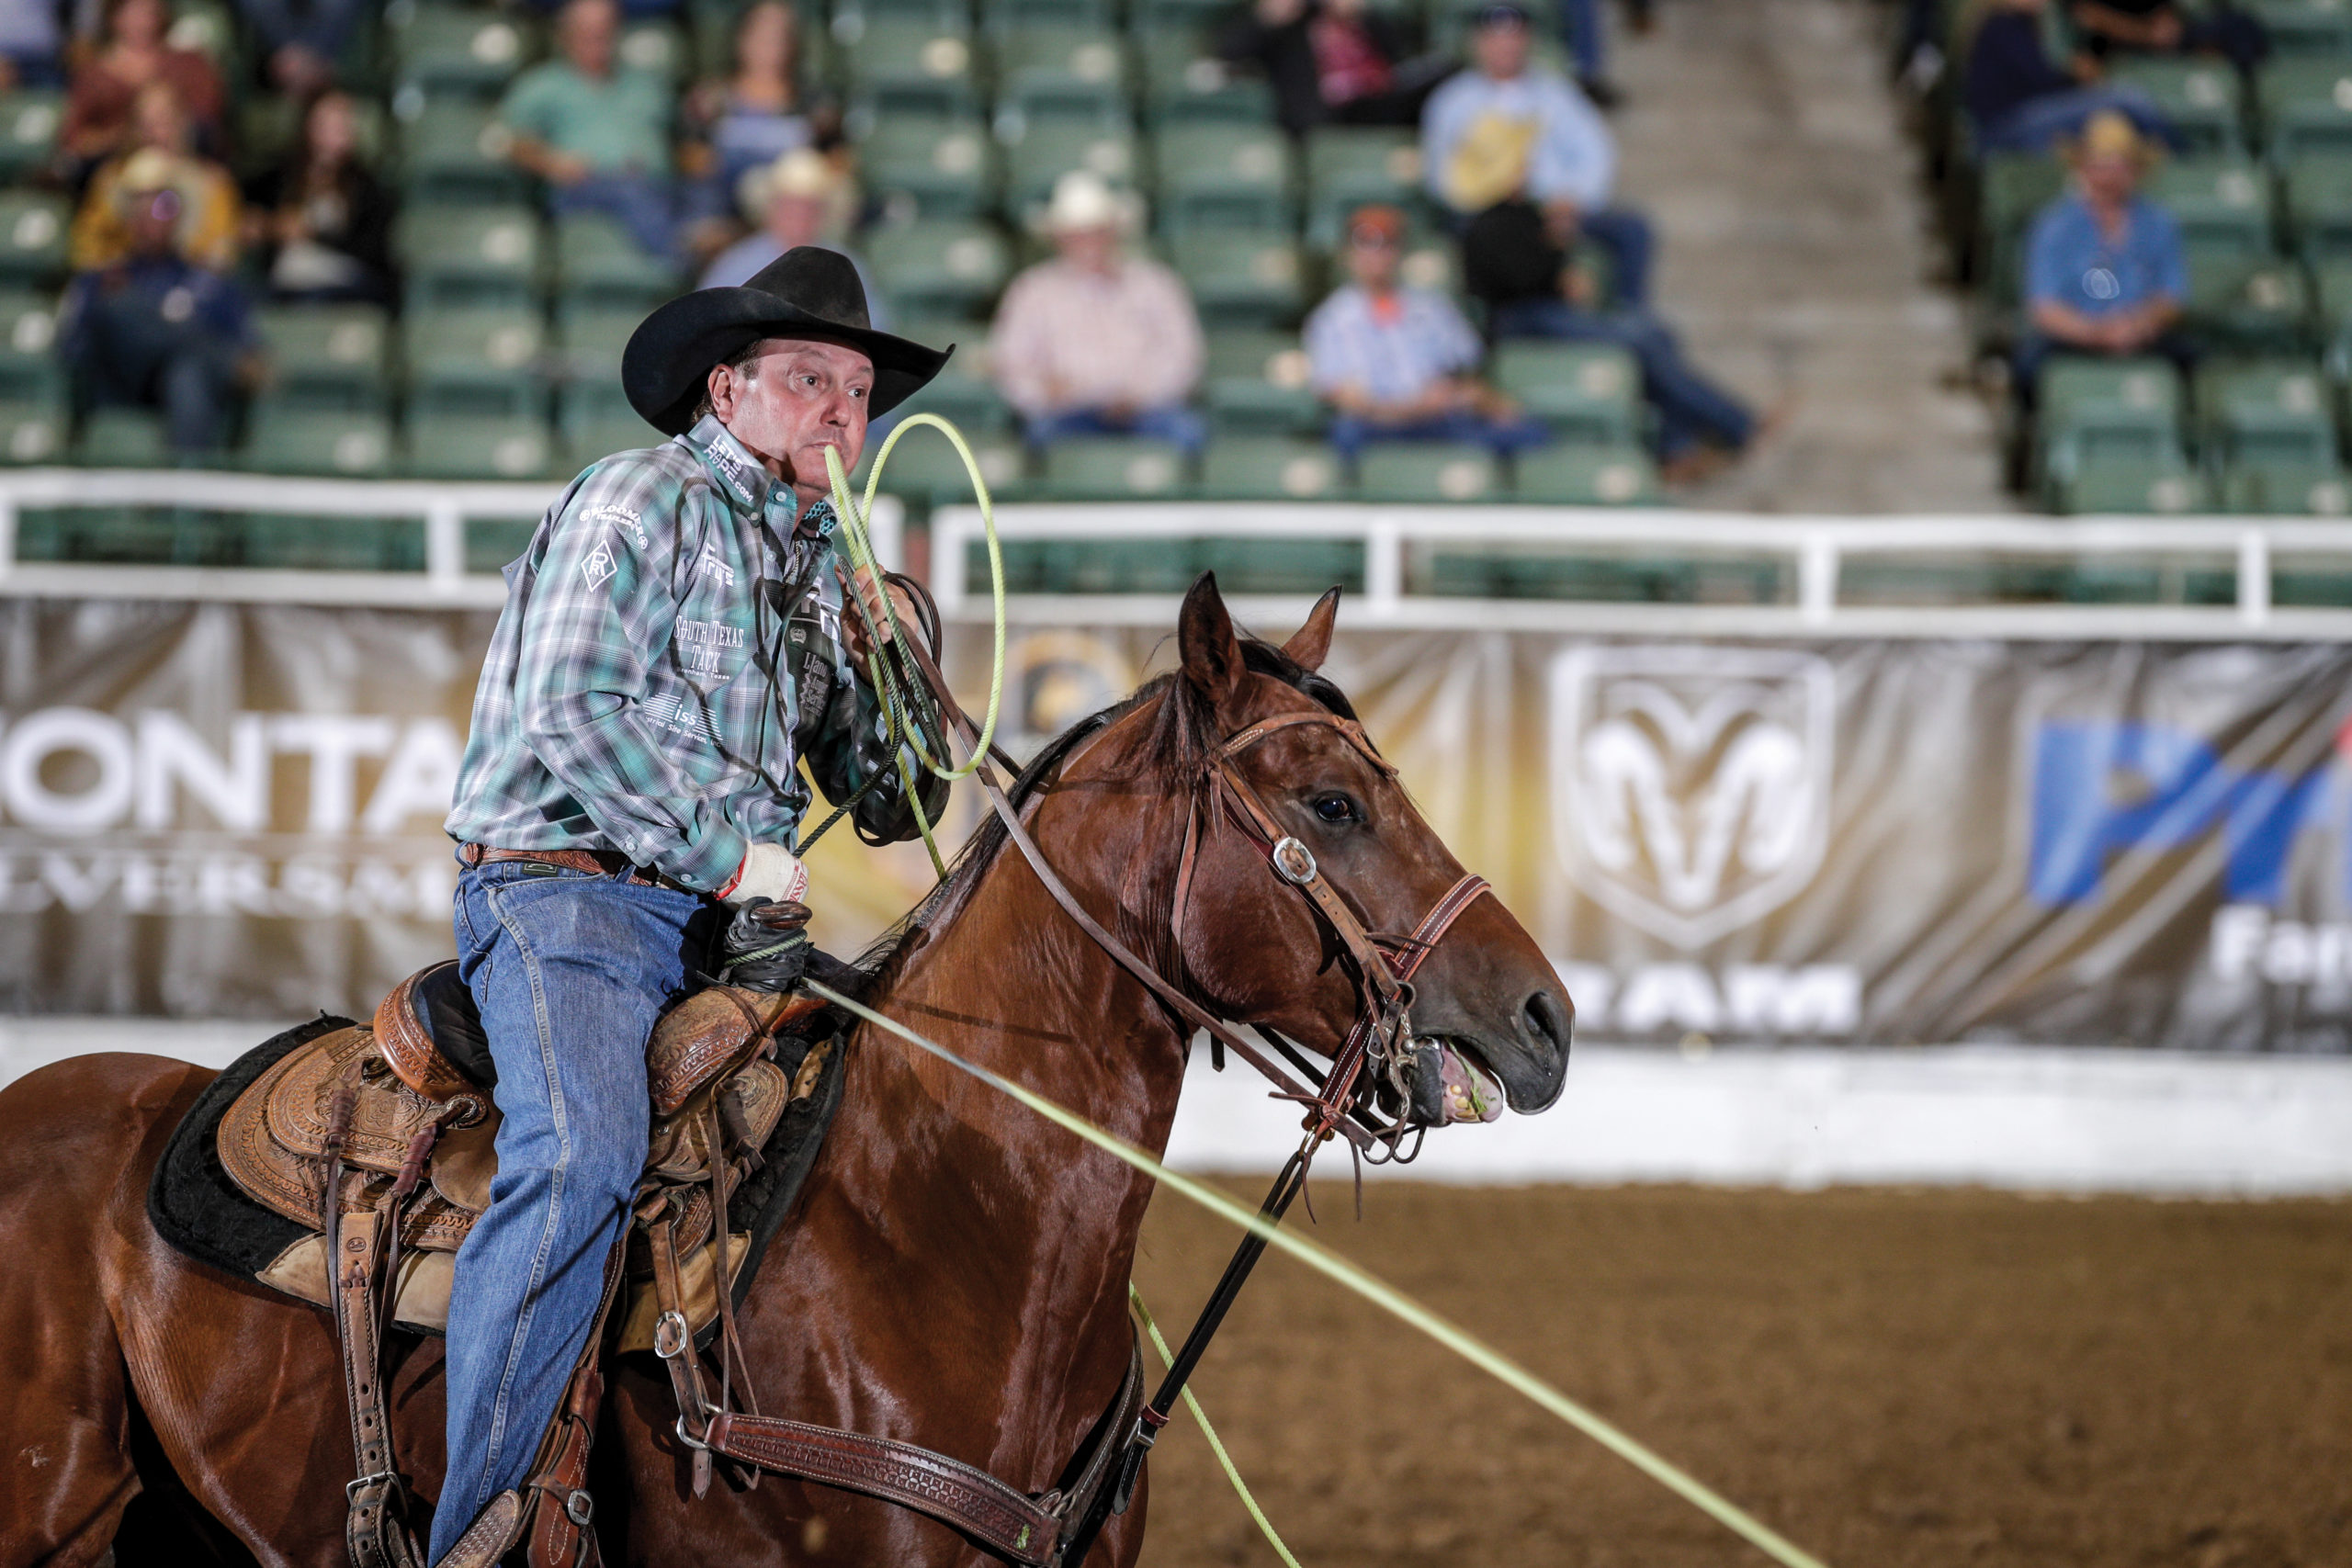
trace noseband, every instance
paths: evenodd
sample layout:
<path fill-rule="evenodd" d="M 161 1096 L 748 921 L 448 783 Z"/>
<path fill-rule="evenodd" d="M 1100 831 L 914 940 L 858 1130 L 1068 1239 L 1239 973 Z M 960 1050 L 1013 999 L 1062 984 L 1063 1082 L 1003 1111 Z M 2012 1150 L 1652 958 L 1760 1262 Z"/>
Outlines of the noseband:
<path fill-rule="evenodd" d="M 1412 976 L 1451 926 L 1489 886 L 1482 876 L 1467 872 L 1402 936 L 1372 931 L 1323 873 L 1308 847 L 1283 829 L 1263 798 L 1238 768 L 1239 756 L 1275 732 L 1306 724 L 1336 730 L 1384 779 L 1394 779 L 1398 771 L 1375 750 L 1358 722 L 1327 711 L 1300 711 L 1263 719 L 1226 739 L 1212 752 L 1196 788 L 1179 864 L 1170 922 L 1174 948 L 1180 956 L 1204 822 L 1211 832 L 1230 820 L 1259 848 L 1277 880 L 1300 893 L 1349 956 L 1359 1002 L 1358 1014 L 1326 1073 L 1318 1074 L 1271 1034 L 1264 1037 L 1302 1072 L 1321 1081 L 1314 1092 L 1306 1094 L 1277 1081 L 1277 1094 L 1307 1105 L 1309 1144 L 1319 1143 L 1345 1123 L 1376 1140 L 1394 1159 L 1408 1125 L 1401 1113 L 1382 1126 L 1374 1103 L 1381 1087 L 1390 1089 L 1400 1106 L 1410 1104 Z"/>

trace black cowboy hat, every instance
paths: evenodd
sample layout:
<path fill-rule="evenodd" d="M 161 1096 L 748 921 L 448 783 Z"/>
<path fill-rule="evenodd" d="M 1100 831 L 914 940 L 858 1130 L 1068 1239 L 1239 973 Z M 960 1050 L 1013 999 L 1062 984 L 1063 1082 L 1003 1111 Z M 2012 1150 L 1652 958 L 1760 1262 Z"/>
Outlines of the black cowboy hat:
<path fill-rule="evenodd" d="M 690 428 L 710 369 L 763 337 L 814 338 L 843 344 L 867 355 L 876 369 L 868 412 L 877 416 L 898 405 L 938 374 L 951 351 L 935 350 L 871 328 L 863 283 L 848 257 L 817 245 L 790 249 L 741 286 L 697 289 L 662 305 L 639 326 L 624 349 L 622 384 L 631 407 L 665 434 L 677 434 Z"/>

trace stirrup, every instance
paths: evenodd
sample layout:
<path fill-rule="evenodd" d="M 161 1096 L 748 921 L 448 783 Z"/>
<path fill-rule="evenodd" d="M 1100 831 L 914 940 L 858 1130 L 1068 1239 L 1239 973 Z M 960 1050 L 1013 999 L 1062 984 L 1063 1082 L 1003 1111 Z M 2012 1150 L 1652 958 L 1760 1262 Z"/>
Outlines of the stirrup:
<path fill-rule="evenodd" d="M 520 1541 L 526 1523 L 526 1510 L 521 1492 L 509 1489 L 495 1495 L 435 1568 L 492 1568 Z"/>

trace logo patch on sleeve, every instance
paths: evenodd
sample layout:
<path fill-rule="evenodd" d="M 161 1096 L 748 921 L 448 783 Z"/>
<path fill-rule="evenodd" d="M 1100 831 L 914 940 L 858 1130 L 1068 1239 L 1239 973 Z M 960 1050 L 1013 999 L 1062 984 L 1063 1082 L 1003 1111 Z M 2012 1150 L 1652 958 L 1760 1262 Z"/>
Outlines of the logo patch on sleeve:
<path fill-rule="evenodd" d="M 608 539 L 600 541 L 592 552 L 582 561 L 582 571 L 587 584 L 592 589 L 600 586 L 616 574 L 616 562 Z"/>

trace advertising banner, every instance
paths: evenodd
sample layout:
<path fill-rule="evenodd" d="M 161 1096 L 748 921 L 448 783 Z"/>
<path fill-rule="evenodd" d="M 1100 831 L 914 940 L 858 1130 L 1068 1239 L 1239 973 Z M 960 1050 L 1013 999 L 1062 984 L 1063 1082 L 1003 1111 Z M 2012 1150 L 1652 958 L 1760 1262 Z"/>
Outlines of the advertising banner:
<path fill-rule="evenodd" d="M 1326 669 L 1343 684 L 1430 821 L 1555 955 L 1589 1037 L 1683 1043 L 2053 1043 L 2341 1052 L 2352 1042 L 2352 650 L 2335 646 L 1968 642 L 1684 643 L 1477 631 L 1348 632 Z M 0 600 L 0 1011 L 277 1017 L 367 1009 L 400 976 L 452 951 L 447 916 L 456 869 L 441 830 L 491 617 L 485 614 L 204 604 Z M 1015 629 L 1008 661 L 1002 735 L 1018 755 L 1169 663 L 1173 639 L 1160 629 Z M 851 953 L 921 897 L 932 875 L 920 844 L 871 852 L 841 829 L 813 854 L 820 941 Z M 986 696 L 987 634 L 954 629 L 947 664 L 976 713 Z M 942 840 L 952 847 L 978 809 L 961 788 Z"/>

